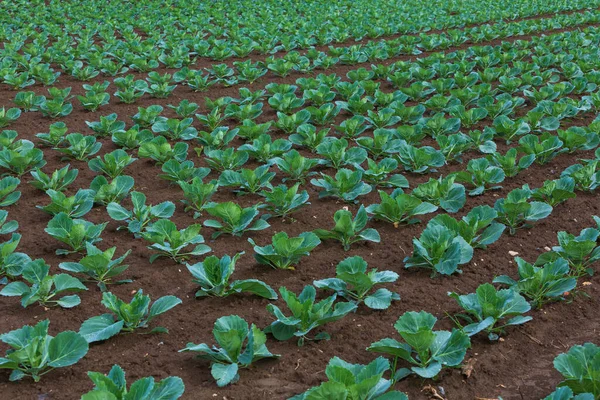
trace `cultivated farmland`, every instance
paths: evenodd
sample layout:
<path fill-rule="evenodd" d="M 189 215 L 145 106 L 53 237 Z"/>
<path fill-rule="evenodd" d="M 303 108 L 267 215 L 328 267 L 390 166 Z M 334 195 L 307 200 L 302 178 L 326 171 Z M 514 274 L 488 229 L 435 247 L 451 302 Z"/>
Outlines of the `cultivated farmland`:
<path fill-rule="evenodd" d="M 0 397 L 10 399 L 158 400 L 187 399 L 403 400 L 408 399 L 600 399 L 599 299 L 600 216 L 600 0 L 395 0 L 273 1 L 41 1 L 0 3 Z"/>

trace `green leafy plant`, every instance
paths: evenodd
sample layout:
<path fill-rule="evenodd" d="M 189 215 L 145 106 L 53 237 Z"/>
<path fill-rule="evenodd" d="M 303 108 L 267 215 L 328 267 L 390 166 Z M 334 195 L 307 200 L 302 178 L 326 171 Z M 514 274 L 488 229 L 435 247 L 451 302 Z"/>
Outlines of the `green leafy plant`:
<path fill-rule="evenodd" d="M 38 133 L 35 135 L 40 141 L 43 146 L 57 147 L 63 143 L 65 139 L 65 135 L 68 130 L 67 125 L 63 122 L 55 122 L 49 126 L 49 133 Z"/>
<path fill-rule="evenodd" d="M 294 144 L 298 146 L 305 147 L 314 152 L 320 144 L 325 142 L 328 137 L 329 129 L 325 129 L 319 130 L 313 125 L 306 123 L 310 118 L 310 112 L 307 111 L 306 120 L 296 121 L 293 123 L 287 121 L 293 117 L 280 117 L 280 120 L 275 124 L 280 128 L 288 133 L 295 131 L 297 131 L 289 136 L 289 140 Z M 293 115 L 298 117 L 303 111 Z"/>
<path fill-rule="evenodd" d="M 370 214 L 372 214 L 374 219 L 390 222 L 397 228 L 401 223 L 413 224 L 421 221 L 414 217 L 435 212 L 439 208 L 431 203 L 422 201 L 413 195 L 403 193 L 400 189 L 395 191 L 390 195 L 383 191 L 379 191 L 380 200 L 380 204 L 372 204 L 365 209 Z"/>
<path fill-rule="evenodd" d="M 106 340 L 122 332 L 127 333 L 131 333 L 137 330 L 148 328 L 149 324 L 158 316 L 166 312 L 181 303 L 180 299 L 174 296 L 164 296 L 158 299 L 150 306 L 151 299 L 149 295 L 144 295 L 142 289 L 138 290 L 129 303 L 125 302 L 110 292 L 104 292 L 101 303 L 111 312 L 90 318 L 83 322 L 80 328 L 79 332 L 89 344 L 90 343 Z M 152 329 L 149 333 L 168 333 L 168 329 L 161 327 L 157 327 Z"/>
<path fill-rule="evenodd" d="M 13 279 L 22 274 L 23 266 L 31 261 L 30 257 L 25 253 L 15 252 L 20 242 L 21 234 L 13 233 L 8 241 L 0 243 L 0 284 L 5 285 L 8 281 L 7 277 Z"/>
<path fill-rule="evenodd" d="M 28 286 L 25 282 L 13 282 L 9 283 L 0 291 L 0 295 L 5 296 L 16 296 L 21 297 L 21 305 L 24 307 L 37 303 L 45 307 L 49 307 L 55 305 L 65 308 L 71 308 L 79 305 L 81 301 L 77 294 L 68 294 L 88 290 L 83 283 L 73 276 L 66 274 L 49 275 L 49 267 L 41 258 L 30 262 L 23 266 L 21 273 L 22 278 L 32 286 Z"/>
<path fill-rule="evenodd" d="M 70 169 L 70 164 L 68 164 L 57 170 L 53 171 L 51 175 L 48 175 L 38 168 L 30 172 L 30 173 L 34 179 L 30 183 L 36 188 L 44 191 L 51 190 L 62 192 L 67 189 L 70 184 L 74 182 L 78 175 L 78 169 Z"/>
<path fill-rule="evenodd" d="M 140 233 L 149 223 L 159 219 L 166 219 L 171 218 L 175 210 L 175 206 L 171 201 L 166 201 L 153 206 L 146 204 L 146 197 L 143 193 L 142 192 L 131 192 L 131 201 L 134 209 L 130 210 L 115 202 L 112 202 L 107 205 L 107 211 L 110 217 L 117 221 L 125 221 L 127 224 L 127 229 L 136 237 L 140 237 Z M 126 227 L 121 226 L 117 229 L 122 229 Z"/>
<path fill-rule="evenodd" d="M 339 263 L 336 268 L 336 278 L 330 278 L 314 281 L 313 284 L 316 288 L 333 290 L 340 296 L 351 302 L 354 302 L 357 306 L 364 302 L 366 306 L 372 309 L 381 310 L 389 308 L 393 300 L 400 300 L 400 296 L 396 293 L 384 288 L 380 288 L 369 294 L 376 285 L 394 282 L 399 278 L 398 274 L 392 271 L 382 271 L 378 272 L 377 269 L 373 269 L 367 273 L 367 263 L 361 256 L 347 257 Z"/>
<path fill-rule="evenodd" d="M 443 166 L 446 162 L 445 158 L 441 151 L 435 149 L 429 146 L 416 147 L 404 142 L 400 144 L 396 157 L 399 163 L 403 166 L 405 170 L 415 173 L 426 173 L 431 171 L 435 171 L 436 168 Z"/>
<path fill-rule="evenodd" d="M 70 217 L 77 218 L 81 218 L 93 208 L 95 191 L 87 189 L 79 189 L 74 196 L 67 197 L 64 193 L 50 189 L 45 192 L 50 197 L 51 203 L 45 206 L 35 206 L 38 208 L 54 216 L 59 213 L 63 212 Z"/>
<path fill-rule="evenodd" d="M 301 155 L 295 150 L 291 150 L 279 157 L 276 157 L 271 160 L 271 163 L 276 165 L 285 175 L 289 176 L 289 178 L 284 178 L 283 182 L 289 179 L 294 181 L 298 181 L 303 184 L 308 177 L 317 173 L 312 170 L 320 163 L 319 159 L 307 158 Z"/>
<path fill-rule="evenodd" d="M 222 126 L 216 128 L 210 132 L 204 131 L 200 131 L 197 139 L 199 143 L 208 148 L 215 149 L 222 149 L 229 145 L 236 136 L 238 132 L 237 128 L 230 130 L 228 126 Z"/>
<path fill-rule="evenodd" d="M 284 184 L 276 186 L 269 191 L 262 191 L 260 194 L 265 198 L 265 204 L 259 206 L 274 214 L 274 216 L 285 218 L 291 214 L 296 212 L 303 207 L 310 204 L 308 201 L 309 197 L 308 192 L 305 190 L 299 193 L 298 190 L 300 183 L 298 183 L 289 188 Z"/>
<path fill-rule="evenodd" d="M 499 239 L 506 227 L 502 224 L 494 221 L 498 214 L 494 209 L 486 205 L 475 207 L 461 219 L 457 220 L 446 214 L 442 214 L 438 215 L 431 220 L 428 225 L 439 225 L 447 228 L 459 235 L 473 248 L 485 248 Z"/>
<path fill-rule="evenodd" d="M 366 150 L 360 147 L 348 147 L 348 141 L 343 138 L 329 138 L 319 144 L 316 148 L 316 153 L 324 158 L 322 163 L 327 166 L 332 168 L 339 169 L 343 166 L 354 166 L 362 164 L 366 159 L 368 154 Z"/>
<path fill-rule="evenodd" d="M 55 149 L 64 154 L 69 158 L 81 161 L 86 161 L 91 156 L 99 152 L 102 146 L 102 144 L 96 140 L 96 137 L 92 136 L 85 136 L 80 133 L 70 133 L 64 138 L 69 145 L 66 147 L 59 147 Z"/>
<path fill-rule="evenodd" d="M 540 164 L 545 164 L 560 154 L 567 151 L 567 149 L 563 148 L 563 142 L 558 137 L 553 135 L 548 132 L 546 132 L 541 135 L 528 134 L 519 140 L 520 148 L 524 153 L 536 156 L 534 161 Z"/>
<path fill-rule="evenodd" d="M 568 176 L 564 176 L 559 179 L 545 181 L 543 185 L 540 187 L 533 189 L 532 194 L 532 199 L 546 203 L 553 207 L 571 198 L 577 197 L 574 191 L 575 189 L 575 183 L 574 179 Z"/>
<path fill-rule="evenodd" d="M 506 198 L 499 199 L 495 202 L 494 207 L 498 214 L 497 221 L 506 225 L 509 229 L 509 234 L 514 235 L 517 229 L 530 227 L 531 223 L 545 218 L 552 212 L 553 208 L 547 203 L 535 201 L 528 201 L 532 196 L 532 192 L 526 184 L 522 188 L 518 188 L 513 190 L 507 194 Z"/>
<path fill-rule="evenodd" d="M 71 250 L 63 249 L 56 250 L 56 255 L 64 255 L 82 251 L 85 247 L 87 243 L 93 244 L 101 240 L 100 235 L 105 228 L 108 222 L 101 223 L 96 225 L 88 221 L 80 219 L 73 219 L 66 214 L 61 212 L 53 217 L 48 224 L 44 231 L 57 240 L 67 244 Z"/>
<path fill-rule="evenodd" d="M 59 264 L 60 269 L 73 273 L 85 275 L 91 280 L 97 282 L 98 287 L 103 291 L 107 291 L 107 284 L 121 284 L 133 282 L 129 279 L 112 282 L 113 278 L 123 273 L 129 266 L 122 263 L 132 250 L 128 250 L 121 256 L 113 260 L 116 250 L 116 246 L 103 251 L 92 245 L 94 244 L 86 243 L 86 255 L 77 262 L 64 262 Z"/>
<path fill-rule="evenodd" d="M 191 265 L 187 264 L 187 268 L 194 278 L 193 282 L 200 285 L 200 289 L 196 292 L 196 297 L 214 296 L 219 297 L 225 297 L 233 294 L 247 292 L 265 298 L 272 300 L 277 299 L 277 295 L 273 289 L 262 281 L 254 279 L 237 280 L 230 283 L 229 280 L 235 269 L 235 265 L 237 261 L 245 252 L 241 252 L 232 257 L 225 255 L 220 258 L 213 256 L 209 256 L 202 262 Z"/>
<path fill-rule="evenodd" d="M 570 267 L 572 276 L 579 277 L 586 275 L 593 275 L 593 271 L 592 265 L 600 260 L 600 245 L 597 244 L 600 237 L 600 229 L 592 228 L 587 228 L 582 230 L 578 236 L 561 230 L 557 235 L 558 246 L 553 246 L 551 251 L 542 254 L 536 261 L 536 265 L 542 264 L 562 258 L 567 261 Z"/>
<path fill-rule="evenodd" d="M 571 153 L 578 151 L 586 151 L 595 149 L 600 143 L 600 137 L 597 133 L 589 131 L 588 129 L 580 127 L 570 127 L 565 130 L 557 129 L 557 137 L 564 143 L 564 147 Z"/>
<path fill-rule="evenodd" d="M 6 127 L 11 124 L 18 119 L 21 115 L 21 110 L 18 108 L 13 108 L 6 110 L 3 106 L 0 110 L 0 128 L 2 128 Z"/>
<path fill-rule="evenodd" d="M 157 252 L 150 257 L 151 263 L 160 257 L 166 257 L 170 258 L 176 262 L 180 263 L 188 259 L 192 256 L 197 256 L 211 252 L 211 248 L 204 244 L 204 238 L 199 233 L 201 229 L 201 224 L 193 224 L 183 229 L 178 230 L 175 223 L 167 219 L 160 219 L 151 224 L 141 233 L 141 237 L 151 243 L 148 248 Z M 189 246 L 195 246 L 192 250 L 188 251 L 184 250 Z"/>
<path fill-rule="evenodd" d="M 110 183 L 104 176 L 100 175 L 95 177 L 90 184 L 90 188 L 94 193 L 94 202 L 103 205 L 107 205 L 112 202 L 119 203 L 123 201 L 129 194 L 134 185 L 134 178 L 130 176 L 122 175 L 115 177 Z"/>
<path fill-rule="evenodd" d="M 162 170 L 163 174 L 159 175 L 160 178 L 173 182 L 184 182 L 188 183 L 195 178 L 202 179 L 206 177 L 210 173 L 210 169 L 202 167 L 196 168 L 192 160 L 187 160 L 181 162 L 175 159 L 171 159 L 162 165 Z"/>
<path fill-rule="evenodd" d="M 593 394 L 589 393 L 582 393 L 575 395 L 572 389 L 566 386 L 557 388 L 554 392 L 544 398 L 543 400 L 594 400 L 595 398 Z"/>
<path fill-rule="evenodd" d="M 126 150 L 131 150 L 135 149 L 139 147 L 144 143 L 151 141 L 154 137 L 151 131 L 147 129 L 140 129 L 139 125 L 135 125 L 128 130 L 118 131 L 113 133 L 111 139 L 114 144 Z"/>
<path fill-rule="evenodd" d="M 93 91 L 87 91 L 84 96 L 79 95 L 77 97 L 81 104 L 84 109 L 88 111 L 95 112 L 99 109 L 98 108 L 109 103 L 110 97 L 109 93 L 101 92 L 100 93 Z"/>
<path fill-rule="evenodd" d="M 448 176 L 444 178 L 442 176 L 438 179 L 432 179 L 418 186 L 413 190 L 412 194 L 423 201 L 436 205 L 450 213 L 458 212 L 464 205 L 466 201 L 465 186 L 455 182 L 455 176 Z"/>
<path fill-rule="evenodd" d="M 163 110 L 163 107 L 159 105 L 152 105 L 146 108 L 138 107 L 138 112 L 131 119 L 142 128 L 147 128 L 151 126 L 156 122 L 165 118 L 160 116 Z"/>
<path fill-rule="evenodd" d="M 398 162 L 392 158 L 385 158 L 378 163 L 368 158 L 366 159 L 368 168 L 364 168 L 357 165 L 357 169 L 361 170 L 365 181 L 374 187 L 380 186 L 381 187 L 408 188 L 409 184 L 407 179 L 402 174 L 397 174 L 389 175 L 398 169 Z"/>
<path fill-rule="evenodd" d="M 390 362 L 382 357 L 379 357 L 367 365 L 353 364 L 347 362 L 337 357 L 333 357 L 329 362 L 325 372 L 329 380 L 316 387 L 310 389 L 304 393 L 294 396 L 289 400 L 332 399 L 353 399 L 392 400 L 408 400 L 408 396 L 402 392 L 396 391 L 388 391 L 393 385 L 393 380 L 388 380 L 382 377 L 386 372 L 390 370 Z"/>
<path fill-rule="evenodd" d="M 239 150 L 246 151 L 251 156 L 259 162 L 264 163 L 271 162 L 272 159 L 280 156 L 291 149 L 292 143 L 285 139 L 277 139 L 273 141 L 271 136 L 267 134 L 261 134 L 259 137 L 253 140 L 252 144 L 246 144 L 239 147 Z"/>
<path fill-rule="evenodd" d="M 234 236 L 239 236 L 248 231 L 253 231 L 264 230 L 270 226 L 267 221 L 261 218 L 256 219 L 259 213 L 257 205 L 251 207 L 243 208 L 235 202 L 226 202 L 222 203 L 210 203 L 204 206 L 204 210 L 213 217 L 219 218 L 222 222 L 212 219 L 205 220 L 203 225 L 216 229 L 212 236 L 213 240 L 224 233 L 230 234 Z"/>
<path fill-rule="evenodd" d="M 146 377 L 138 380 L 131 384 L 129 390 L 127 388 L 125 373 L 119 365 L 114 365 L 107 375 L 97 372 L 87 372 L 88 376 L 94 384 L 94 389 L 82 396 L 81 400 L 132 400 L 141 396 L 147 400 L 174 400 L 178 399 L 183 395 L 185 387 L 181 378 L 174 376 L 170 376 L 157 382 L 153 377 Z"/>
<path fill-rule="evenodd" d="M 152 132 L 162 135 L 172 140 L 190 140 L 195 139 L 198 135 L 198 131 L 192 125 L 193 119 L 188 117 L 181 120 L 177 119 L 165 119 L 159 120 L 152 125 Z"/>
<path fill-rule="evenodd" d="M 418 267 L 432 269 L 432 277 L 438 274 L 445 275 L 450 275 L 454 273 L 462 273 L 457 267 L 468 262 L 473 258 L 473 249 L 459 233 L 441 224 L 434 223 L 428 225 L 419 238 L 413 238 L 413 255 L 404 259 L 405 268 L 409 268 Z"/>
<path fill-rule="evenodd" d="M 178 142 L 172 147 L 164 136 L 158 136 L 150 140 L 142 143 L 141 142 L 138 152 L 138 156 L 141 158 L 149 158 L 153 160 L 158 164 L 161 165 L 172 159 L 182 162 L 187 158 L 188 144 L 183 142 Z"/>
<path fill-rule="evenodd" d="M 256 193 L 266 188 L 271 190 L 272 186 L 270 182 L 275 176 L 275 172 L 269 172 L 270 165 L 266 164 L 258 167 L 254 170 L 250 169 L 242 169 L 239 171 L 227 170 L 221 173 L 217 181 L 220 187 L 234 187 L 238 189 L 234 190 L 239 194 L 252 193 Z"/>
<path fill-rule="evenodd" d="M 17 178 L 8 176 L 0 179 L 0 207 L 6 207 L 10 205 L 14 204 L 19 200 L 21 196 L 21 192 L 16 190 L 21 181 Z"/>
<path fill-rule="evenodd" d="M 188 183 L 180 181 L 178 183 L 183 192 L 184 196 L 183 202 L 185 206 L 185 211 L 194 210 L 194 218 L 198 218 L 209 203 L 212 196 L 217 192 L 218 184 L 216 180 L 206 183 L 202 182 L 201 178 L 195 177 Z"/>
<path fill-rule="evenodd" d="M 90 122 L 86 121 L 86 125 L 96 133 L 96 135 L 101 136 L 113 135 L 115 133 L 124 131 L 125 127 L 125 122 L 117 120 L 118 116 L 115 112 L 106 116 L 101 116 L 99 121 Z"/>
<path fill-rule="evenodd" d="M 585 165 L 579 164 L 575 164 L 568 167 L 561 173 L 561 177 L 569 177 L 573 179 L 576 189 L 579 190 L 590 192 L 600 187 L 600 158 L 595 160 L 586 160 Z"/>
<path fill-rule="evenodd" d="M 572 346 L 567 353 L 559 354 L 554 360 L 554 366 L 556 370 L 562 374 L 564 379 L 559 385 L 559 387 L 566 387 L 571 389 L 572 393 L 577 394 L 590 393 L 593 398 L 600 396 L 600 380 L 597 375 L 600 373 L 600 368 L 598 364 L 600 357 L 600 347 L 592 343 L 584 343 L 586 344 Z M 580 395 L 577 400 L 588 400 Z"/>
<path fill-rule="evenodd" d="M 211 361 L 211 374 L 220 388 L 239 381 L 239 368 L 247 368 L 253 363 L 262 359 L 273 358 L 279 358 L 279 355 L 273 354 L 266 347 L 267 338 L 264 332 L 253 324 L 249 327 L 247 321 L 236 315 L 222 317 L 216 320 L 213 331 L 215 339 L 220 348 L 215 346 L 209 347 L 206 343 L 199 344 L 189 343 L 180 352 L 192 351 L 200 353 L 199 357 Z"/>
<path fill-rule="evenodd" d="M 14 220 L 7 221 L 8 217 L 8 211 L 4 210 L 0 210 L 0 235 L 4 235 L 10 233 L 11 233 L 17 230 L 19 226 L 18 221 Z"/>
<path fill-rule="evenodd" d="M 283 232 L 278 232 L 272 238 L 272 244 L 261 247 L 256 244 L 252 238 L 247 239 L 253 247 L 255 252 L 254 257 L 258 263 L 268 265 L 277 269 L 289 269 L 294 270 L 301 257 L 308 256 L 313 249 L 321 243 L 319 237 L 311 232 L 303 232 L 297 237 L 289 237 L 287 233 Z"/>
<path fill-rule="evenodd" d="M 371 192 L 372 188 L 371 186 L 362 181 L 362 172 L 359 170 L 352 171 L 343 167 L 337 171 L 335 178 L 321 172 L 321 179 L 313 179 L 309 182 L 315 186 L 324 189 L 319 194 L 319 198 L 327 197 L 331 196 L 349 202 L 357 202 L 357 198 Z"/>
<path fill-rule="evenodd" d="M 130 156 L 122 149 L 117 149 L 112 152 L 105 154 L 103 160 L 100 156 L 87 162 L 89 167 L 92 171 L 104 174 L 113 179 L 122 174 L 127 166 L 131 165 L 136 159 Z"/>
<path fill-rule="evenodd" d="M 75 364 L 87 354 L 89 346 L 83 337 L 74 331 L 63 331 L 54 336 L 48 334 L 50 320 L 46 319 L 33 326 L 26 325 L 21 328 L 0 335 L 0 340 L 11 348 L 7 351 L 5 357 L 0 358 L 0 368 L 11 370 L 9 381 L 16 381 L 28 376 L 32 378 L 35 382 L 39 382 L 42 376 L 57 368 L 62 368 Z"/>
<path fill-rule="evenodd" d="M 317 229 L 313 232 L 321 239 L 333 239 L 341 242 L 345 251 L 349 250 L 352 244 L 362 241 L 368 241 L 378 243 L 380 242 L 380 236 L 376 229 L 370 228 L 365 228 L 368 221 L 367 211 L 362 204 L 358 210 L 356 215 L 353 219 L 351 211 L 343 209 L 336 211 L 333 218 L 335 224 L 332 230 L 321 229 Z"/>
<path fill-rule="evenodd" d="M 236 170 L 243 166 L 249 160 L 249 154 L 245 151 L 237 151 L 231 147 L 224 150 L 218 149 L 211 149 L 205 146 L 204 151 L 206 158 L 205 160 L 212 169 L 219 171 L 232 170 Z"/>
<path fill-rule="evenodd" d="M 434 331 L 433 328 L 438 319 L 423 310 L 419 312 L 406 312 L 398 320 L 394 326 L 404 342 L 400 342 L 391 338 L 386 338 L 371 344 L 366 350 L 393 356 L 392 381 L 396 382 L 414 373 L 422 378 L 435 378 L 441 371 L 443 367 L 457 367 L 463 360 L 467 350 L 471 345 L 469 337 L 460 330 L 454 329 L 450 331 Z M 403 360 L 413 365 L 409 368 L 397 368 L 398 360 Z"/>
<path fill-rule="evenodd" d="M 470 160 L 465 171 L 460 171 L 455 173 L 456 181 L 462 183 L 467 183 L 474 188 L 468 192 L 470 196 L 482 195 L 486 190 L 496 190 L 502 187 L 496 184 L 504 182 L 505 176 L 504 171 L 499 167 L 491 165 L 489 161 L 485 158 L 479 158 Z"/>
<path fill-rule="evenodd" d="M 32 148 L 33 144 L 27 146 L 23 146 L 16 150 L 12 150 L 7 147 L 0 151 L 0 167 L 8 171 L 8 173 L 20 176 L 33 169 L 40 168 L 46 164 L 42 150 L 36 148 Z"/>
<path fill-rule="evenodd" d="M 500 334 L 504 333 L 504 328 L 509 326 L 520 325 L 532 320 L 532 317 L 522 315 L 531 310 L 531 306 L 523 296 L 513 289 L 506 289 L 496 290 L 489 282 L 481 285 L 477 288 L 475 293 L 471 293 L 466 295 L 459 295 L 453 292 L 448 293 L 450 297 L 456 300 L 459 306 L 464 309 L 465 314 L 459 314 L 455 320 L 458 324 L 458 318 L 463 319 L 469 323 L 461 329 L 470 336 L 472 336 L 482 331 L 488 332 L 488 338 L 492 341 L 499 339 Z M 501 325 L 497 326 L 500 321 Z"/>
<path fill-rule="evenodd" d="M 323 331 L 312 338 L 307 336 L 312 330 L 321 326 L 327 323 L 337 321 L 356 309 L 357 307 L 353 302 L 339 302 L 334 305 L 337 296 L 333 295 L 315 303 L 316 291 L 313 286 L 306 285 L 299 296 L 283 287 L 279 290 L 282 298 L 285 302 L 292 314 L 290 317 L 285 316 L 279 308 L 272 304 L 267 305 L 267 311 L 273 315 L 276 319 L 272 324 L 265 329 L 265 333 L 270 333 L 278 340 L 284 341 L 298 336 L 298 346 L 302 346 L 306 340 L 329 340 L 330 335 Z"/>
<path fill-rule="evenodd" d="M 568 262 L 563 257 L 544 264 L 540 267 L 532 265 L 519 257 L 515 257 L 518 269 L 519 280 L 515 280 L 510 277 L 505 275 L 494 278 L 493 283 L 502 284 L 506 285 L 530 299 L 534 308 L 539 308 L 547 302 L 559 300 L 568 292 L 576 287 L 577 280 L 569 275 L 570 270 Z"/>

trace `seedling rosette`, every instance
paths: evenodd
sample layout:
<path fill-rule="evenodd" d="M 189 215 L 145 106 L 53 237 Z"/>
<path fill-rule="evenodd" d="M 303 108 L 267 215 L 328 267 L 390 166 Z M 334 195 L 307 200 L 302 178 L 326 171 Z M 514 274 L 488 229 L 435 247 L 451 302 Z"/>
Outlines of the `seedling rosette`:
<path fill-rule="evenodd" d="M 232 315 L 219 318 L 214 324 L 213 334 L 217 343 L 220 347 L 215 346 L 209 347 L 206 343 L 199 344 L 189 343 L 180 352 L 191 351 L 201 353 L 197 356 L 211 361 L 211 373 L 218 386 L 222 387 L 236 382 L 240 379 L 239 372 L 240 368 L 247 368 L 256 361 L 268 358 L 279 358 L 279 355 L 273 354 L 266 347 L 267 338 L 264 332 L 253 324 L 249 328 L 247 322 L 239 316 Z"/>

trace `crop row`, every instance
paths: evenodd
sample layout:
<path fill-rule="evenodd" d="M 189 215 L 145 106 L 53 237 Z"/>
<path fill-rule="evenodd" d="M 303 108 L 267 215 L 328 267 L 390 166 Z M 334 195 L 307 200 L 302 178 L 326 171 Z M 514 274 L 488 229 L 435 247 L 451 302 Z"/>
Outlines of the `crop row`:
<path fill-rule="evenodd" d="M 475 43 L 561 28 L 565 26 L 571 27 L 598 22 L 599 11 L 589 11 L 581 14 L 555 15 L 548 19 L 532 20 L 472 28 L 464 31 L 451 31 L 447 33 L 424 35 L 419 37 L 403 36 L 396 39 L 338 48 L 330 47 L 327 53 L 314 48 L 302 55 L 296 51 L 292 51 L 281 57 L 270 56 L 266 60 L 254 62 L 249 59 L 232 63 L 238 74 L 228 64 L 214 64 L 206 68 L 208 75 L 196 70 L 190 76 L 188 71 L 194 64 L 194 57 L 208 57 L 218 61 L 235 56 L 233 50 L 226 46 L 211 49 L 198 47 L 190 54 L 167 54 L 162 50 L 149 48 L 140 54 L 121 48 L 98 53 L 84 62 L 69 54 L 70 45 L 66 42 L 62 48 L 54 50 L 43 42 L 29 44 L 24 51 L 22 42 L 5 46 L 1 74 L 4 83 L 16 88 L 24 88 L 38 82 L 47 85 L 55 84 L 61 74 L 50 66 L 58 64 L 61 70 L 67 72 L 78 80 L 87 81 L 102 73 L 109 76 L 122 75 L 130 70 L 144 73 L 159 68 L 161 63 L 168 68 L 183 69 L 174 77 L 182 77 L 178 81 L 194 79 L 195 84 L 191 86 L 194 90 L 205 90 L 216 82 L 229 86 L 246 82 L 252 83 L 262 77 L 269 71 L 275 75 L 286 76 L 293 71 L 305 73 L 315 70 L 327 70 L 338 64 L 357 65 L 368 61 L 378 62 L 404 55 L 412 55 L 460 46 L 466 43 Z"/>

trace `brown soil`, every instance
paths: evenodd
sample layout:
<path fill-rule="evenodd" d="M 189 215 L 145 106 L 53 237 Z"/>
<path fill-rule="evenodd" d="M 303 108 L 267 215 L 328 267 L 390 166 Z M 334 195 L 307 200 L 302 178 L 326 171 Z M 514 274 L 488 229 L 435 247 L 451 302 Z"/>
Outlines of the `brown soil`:
<path fill-rule="evenodd" d="M 382 312 L 363 308 L 326 328 L 332 340 L 297 347 L 295 341 L 279 342 L 270 338 L 267 345 L 271 351 L 282 355 L 281 360 L 261 362 L 242 372 L 238 384 L 218 389 L 211 376 L 208 362 L 195 359 L 191 353 L 177 353 L 187 342 L 214 344 L 211 331 L 215 320 L 224 315 L 237 314 L 261 327 L 267 326 L 273 319 L 265 308 L 269 301 L 246 296 L 197 300 L 193 296 L 197 289 L 185 267 L 164 259 L 148 264 L 150 252 L 143 240 L 134 240 L 128 232 L 116 230 L 118 224 L 110 219 L 103 207 L 95 207 L 85 218 L 94 222 L 111 221 L 102 236 L 100 247 L 118 246 L 117 254 L 132 249 L 127 261 L 130 266 L 124 277 L 134 279 L 134 283 L 110 287 L 112 292 L 127 300 L 140 287 L 154 299 L 164 295 L 177 295 L 184 303 L 160 317 L 156 323 L 169 329 L 170 334 L 150 335 L 121 335 L 91 346 L 88 355 L 73 367 L 60 369 L 45 376 L 39 384 L 26 380 L 11 384 L 5 371 L 0 372 L 1 398 L 32 399 L 75 399 L 93 387 L 85 371 L 107 372 L 116 362 L 125 368 L 130 382 L 145 376 L 180 376 L 186 384 L 185 399 L 285 399 L 325 380 L 324 369 L 333 355 L 354 363 L 368 363 L 374 355 L 363 350 L 374 341 L 396 335 L 392 325 L 405 311 L 427 310 L 439 318 L 438 329 L 450 329 L 453 323 L 445 316 L 459 311 L 457 305 L 446 296 L 447 291 L 466 293 L 502 274 L 515 275 L 515 266 L 508 251 L 516 251 L 527 260 L 534 260 L 546 247 L 556 245 L 556 231 L 576 232 L 592 224 L 590 216 L 600 214 L 599 194 L 579 193 L 530 230 L 521 230 L 514 236 L 505 235 L 485 251 L 477 250 L 472 262 L 464 266 L 462 275 L 431 279 L 427 271 L 404 270 L 402 259 L 412 252 L 412 238 L 420 234 L 425 224 L 396 228 L 388 224 L 372 222 L 383 238 L 380 244 L 358 244 L 345 253 L 337 243 L 325 241 L 293 271 L 279 271 L 255 263 L 248 236 L 265 245 L 276 231 L 285 231 L 291 235 L 331 225 L 333 212 L 345 205 L 330 199 L 318 200 L 318 191 L 311 185 L 306 185 L 313 204 L 295 215 L 295 221 L 270 220 L 271 229 L 241 237 L 222 236 L 216 241 L 210 241 L 211 229 L 203 229 L 204 236 L 216 256 L 246 251 L 238 264 L 234 279 L 257 278 L 276 288 L 283 286 L 297 292 L 314 280 L 333 277 L 336 263 L 349 256 L 360 255 L 373 267 L 397 271 L 401 278 L 389 288 L 400 293 L 403 299 Z M 458 369 L 444 371 L 435 383 L 411 377 L 396 385 L 413 399 L 428 399 L 422 387 L 432 384 L 449 399 L 495 398 L 514 399 L 539 399 L 551 392 L 561 378 L 551 365 L 554 357 L 576 344 L 597 340 L 600 281 L 596 275 L 568 302 L 552 304 L 531 313 L 534 320 L 521 327 L 510 329 L 502 342 L 490 343 L 483 337 L 475 337 L 465 360 L 476 359 L 472 375 L 467 379 Z M 29 176 L 23 176 L 20 188 L 22 197 L 17 204 L 8 208 L 10 219 L 18 219 L 23 237 L 19 250 L 35 258 L 44 258 L 56 273 L 60 262 L 78 260 L 80 256 L 58 257 L 53 253 L 61 245 L 42 231 L 51 217 L 34 206 L 47 204 L 48 197 L 27 183 Z M 85 319 L 105 312 L 98 289 L 92 285 L 82 296 L 82 304 L 71 310 L 33 306 L 23 309 L 16 298 L 0 298 L 0 332 L 6 332 L 49 317 L 53 334 L 67 329 L 76 330 Z M 152 205 L 169 199 L 177 204 L 174 220 L 180 228 L 204 219 L 193 220 L 178 201 L 183 197 L 179 188 L 155 177 L 160 168 L 145 160 L 138 160 L 125 171 L 136 180 L 135 189 L 144 192 Z M 64 120 L 71 132 L 92 133 L 84 123 L 114 112 L 129 125 L 138 106 L 177 104 L 183 98 L 203 104 L 204 95 L 179 87 L 173 96 L 165 100 L 143 98 L 134 105 L 121 105 L 113 98 L 111 104 L 94 113 L 85 112 L 74 99 L 75 111 Z M 547 179 L 557 178 L 562 170 L 585 154 L 561 155 L 545 166 L 535 165 L 515 178 L 507 179 L 502 190 L 469 199 L 460 216 L 479 204 L 491 204 L 510 190 L 527 183 L 535 187 Z M 10 129 L 18 130 L 19 137 L 34 140 L 34 133 L 46 132 L 52 122 L 36 113 L 26 113 Z M 88 187 L 94 175 L 83 162 L 71 161 L 81 173 L 68 193 Z M 245 206 L 255 204 L 260 198 L 253 195 L 237 197 L 226 190 L 220 190 L 215 201 L 234 200 Z M 64 165 L 57 150 L 45 150 L 45 171 L 50 172 Z M 73 94 L 81 94 L 81 84 L 61 75 L 61 86 L 73 86 Z M 207 94 L 212 98 L 237 94 L 237 88 L 218 89 Z M 9 107 L 15 92 L 1 88 L 0 104 Z M 430 177 L 406 174 L 413 187 Z M 107 139 L 102 139 L 102 155 L 117 148 Z M 378 202 L 376 191 L 360 199 L 363 204 Z M 465 163 L 440 169 L 443 174 L 465 166 Z M 264 120 L 275 115 L 265 102 Z M 204 163 L 191 150 L 190 157 L 198 166 Z M 294 82 L 296 76 L 275 81 Z M 43 94 L 45 89 L 35 86 L 33 90 Z M 173 113 L 165 107 L 165 115 L 173 117 Z M 478 154 L 465 156 L 465 162 Z M 275 303 L 285 309 L 282 300 Z"/>

